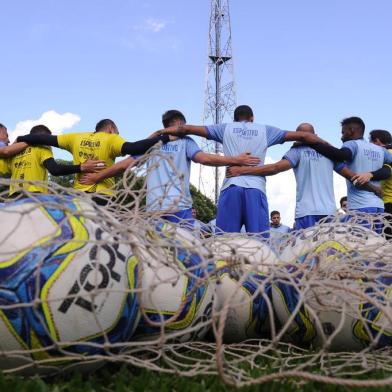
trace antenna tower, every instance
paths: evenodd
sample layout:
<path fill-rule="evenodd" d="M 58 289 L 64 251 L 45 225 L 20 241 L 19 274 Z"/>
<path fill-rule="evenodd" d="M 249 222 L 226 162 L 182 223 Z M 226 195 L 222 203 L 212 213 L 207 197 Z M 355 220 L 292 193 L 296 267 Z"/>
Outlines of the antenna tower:
<path fill-rule="evenodd" d="M 211 11 L 209 24 L 208 47 L 208 54 L 206 72 L 205 100 L 203 124 L 218 124 L 224 122 L 231 122 L 233 112 L 236 106 L 236 98 L 234 78 L 234 69 L 232 49 L 232 41 L 230 15 L 229 0 L 211 0 Z M 220 173 L 218 168 L 214 168 L 214 173 L 207 173 L 214 176 L 214 190 L 215 204 L 218 200 L 220 181 Z M 206 151 L 218 153 L 222 153 L 221 145 L 216 142 L 210 142 L 206 141 L 203 147 Z M 203 179 L 201 173 L 209 169 L 201 166 L 199 178 L 199 190 Z M 205 188 L 203 193 L 208 193 Z"/>

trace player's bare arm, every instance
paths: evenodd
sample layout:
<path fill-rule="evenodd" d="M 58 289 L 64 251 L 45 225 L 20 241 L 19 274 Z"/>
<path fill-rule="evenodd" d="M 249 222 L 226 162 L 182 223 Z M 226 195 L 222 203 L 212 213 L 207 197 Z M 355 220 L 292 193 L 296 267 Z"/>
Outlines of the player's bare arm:
<path fill-rule="evenodd" d="M 275 163 L 257 167 L 236 166 L 232 166 L 226 169 L 226 177 L 234 177 L 242 175 L 248 175 L 269 176 L 273 175 L 292 169 L 291 165 L 289 161 L 284 159 Z"/>
<path fill-rule="evenodd" d="M 359 185 L 362 185 L 372 180 L 375 181 L 385 180 L 389 178 L 392 174 L 392 169 L 390 165 L 386 164 L 384 164 L 382 168 L 373 172 L 357 173 L 354 177 L 353 175 L 352 181 L 356 181 Z"/>
<path fill-rule="evenodd" d="M 84 185 L 92 185 L 100 182 L 108 178 L 112 177 L 121 172 L 125 170 L 129 167 L 133 165 L 136 161 L 134 158 L 130 157 L 116 163 L 110 167 L 102 170 L 98 172 L 85 174 L 81 177 L 79 181 Z"/>
<path fill-rule="evenodd" d="M 23 142 L 17 142 L 7 146 L 0 147 L 0 157 L 4 158 L 8 158 L 16 155 L 24 150 L 28 147 L 28 144 Z"/>
<path fill-rule="evenodd" d="M 356 173 L 351 170 L 347 167 L 343 167 L 339 172 L 341 175 L 350 181 L 358 188 L 365 191 L 371 192 L 375 194 L 379 197 L 382 198 L 383 193 L 381 188 L 368 182 L 358 183 L 357 178 L 362 178 L 362 179 L 366 178 L 368 173 Z"/>
<path fill-rule="evenodd" d="M 214 166 L 224 166 L 235 165 L 254 166 L 260 164 L 260 158 L 253 156 L 251 156 L 249 152 L 245 152 L 237 156 L 232 157 L 228 156 L 223 156 L 201 152 L 198 152 L 195 156 L 193 160 L 198 163 L 205 165 Z"/>

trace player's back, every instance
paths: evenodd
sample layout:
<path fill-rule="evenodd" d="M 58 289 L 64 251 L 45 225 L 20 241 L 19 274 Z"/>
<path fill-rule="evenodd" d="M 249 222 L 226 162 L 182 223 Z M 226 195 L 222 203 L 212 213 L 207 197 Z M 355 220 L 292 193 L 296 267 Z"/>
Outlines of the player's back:
<path fill-rule="evenodd" d="M 73 156 L 73 160 L 74 164 L 81 164 L 88 160 L 101 160 L 105 161 L 107 168 L 113 165 L 115 158 L 121 155 L 121 149 L 125 141 L 122 137 L 117 134 L 113 134 L 104 132 L 87 132 L 85 133 L 77 133 L 61 135 L 57 136 L 59 147 L 68 150 Z M 98 192 L 108 194 L 113 194 L 114 178 L 108 178 L 97 184 L 93 185 L 84 185 L 79 182 L 80 174 L 75 177 L 74 188 L 87 192 Z"/>
<path fill-rule="evenodd" d="M 368 142 L 362 139 L 349 141 L 344 143 L 342 147 L 349 148 L 352 152 L 353 157 L 352 161 L 347 164 L 348 168 L 357 173 L 376 171 L 383 166 L 385 158 L 385 149 L 377 145 Z M 351 182 L 347 180 L 348 200 L 348 205 L 349 209 L 372 208 L 383 208 L 384 206 L 382 199 L 381 199 L 373 193 L 356 188 Z M 380 181 L 370 181 L 374 185 L 379 186 L 381 185 Z"/>
<path fill-rule="evenodd" d="M 248 151 L 252 156 L 260 157 L 260 167 L 264 164 L 268 144 L 267 135 L 267 126 L 251 122 L 235 122 L 226 125 L 223 137 L 223 151 L 226 156 L 235 156 Z M 240 176 L 225 179 L 222 186 L 222 190 L 232 185 L 240 186 L 242 187 L 260 189 L 265 193 L 265 178 L 260 176 L 250 175 Z"/>
<path fill-rule="evenodd" d="M 13 180 L 10 186 L 9 194 L 11 195 L 22 190 L 22 189 L 29 192 L 40 192 L 44 193 L 47 192 L 47 187 L 31 183 L 28 181 L 33 181 L 48 182 L 48 173 L 43 163 L 48 159 L 53 157 L 51 148 L 38 146 L 29 146 L 23 151 L 8 160 L 9 171 L 11 175 L 11 180 Z"/>
<path fill-rule="evenodd" d="M 189 152 L 188 144 L 193 144 L 193 139 L 186 137 L 161 145 L 159 152 L 162 156 L 154 156 L 149 159 L 147 165 L 149 170 L 147 176 L 147 194 L 146 201 L 147 209 L 151 211 L 165 211 L 163 210 L 177 211 L 191 208 L 192 202 L 189 186 L 191 158 L 193 154 Z"/>
<path fill-rule="evenodd" d="M 333 215 L 336 209 L 333 182 L 333 177 L 334 163 L 310 147 L 306 146 L 297 146 L 292 148 L 285 154 L 284 158 L 288 160 L 293 168 L 296 180 L 296 206 L 295 217 L 299 218 L 310 215 Z"/>

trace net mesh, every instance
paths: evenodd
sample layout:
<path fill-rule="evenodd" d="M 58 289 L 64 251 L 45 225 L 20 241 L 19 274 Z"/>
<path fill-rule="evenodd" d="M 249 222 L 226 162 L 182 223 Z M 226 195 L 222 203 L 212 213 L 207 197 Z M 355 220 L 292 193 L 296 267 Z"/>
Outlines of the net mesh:
<path fill-rule="evenodd" d="M 162 213 L 147 211 L 145 205 L 148 177 L 164 157 L 154 150 L 133 168 L 125 172 L 114 197 L 109 198 L 107 207 L 98 206 L 89 195 L 50 183 L 47 194 L 35 194 L 21 189 L 19 197 L 8 199 L 6 189 L 1 193 L 0 222 L 0 369 L 5 373 L 48 375 L 77 369 L 89 371 L 109 362 L 119 362 L 156 371 L 184 376 L 219 375 L 225 383 L 239 387 L 286 379 L 302 382 L 310 380 L 349 386 L 379 386 L 392 384 L 390 355 L 392 340 L 392 281 L 391 244 L 382 232 L 391 228 L 387 216 L 359 214 L 329 217 L 314 227 L 267 240 L 260 235 L 233 234 L 215 235 L 210 230 L 191 231 L 187 222 L 171 223 L 160 218 Z M 181 174 L 169 160 L 174 175 L 162 198 L 156 201 L 158 210 L 170 196 L 170 186 L 185 190 Z M 175 211 L 179 199 L 173 199 L 165 214 Z M 0 179 L 5 189 L 11 180 Z"/>

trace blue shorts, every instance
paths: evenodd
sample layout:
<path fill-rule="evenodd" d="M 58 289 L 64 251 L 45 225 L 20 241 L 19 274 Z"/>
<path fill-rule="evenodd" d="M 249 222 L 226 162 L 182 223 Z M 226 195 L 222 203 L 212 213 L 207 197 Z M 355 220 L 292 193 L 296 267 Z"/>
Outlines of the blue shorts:
<path fill-rule="evenodd" d="M 364 219 L 360 219 L 355 222 L 369 229 L 373 229 L 376 233 L 380 234 L 382 233 L 383 225 L 382 219 L 373 221 L 373 226 L 368 220 Z M 366 208 L 350 209 L 349 212 L 355 211 L 370 214 L 383 214 L 384 212 L 384 208 L 370 207 Z M 348 220 L 353 219 L 349 215 Z"/>
<path fill-rule="evenodd" d="M 372 214 L 380 214 L 384 213 L 384 208 L 370 207 L 367 208 L 351 209 L 348 211 L 355 211 Z"/>
<path fill-rule="evenodd" d="M 192 216 L 192 208 L 191 208 L 183 210 L 179 211 L 178 211 L 171 214 L 163 215 L 161 218 L 168 221 L 175 223 L 181 223 L 182 225 L 189 226 L 193 226 L 194 222 L 194 220 Z"/>
<path fill-rule="evenodd" d="M 326 215 L 309 215 L 304 217 L 296 218 L 295 220 L 295 224 L 294 229 L 296 230 L 305 229 L 313 226 L 322 219 L 326 217 Z"/>
<path fill-rule="evenodd" d="M 269 223 L 268 204 L 266 196 L 262 191 L 252 188 L 246 188 L 233 185 L 222 191 L 219 198 L 217 216 L 217 227 L 224 232 L 240 232 L 242 225 L 245 226 L 246 232 L 251 233 L 257 233 L 264 232 L 269 230 Z M 269 237 L 269 232 L 262 235 L 267 238 Z"/>

